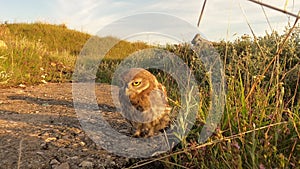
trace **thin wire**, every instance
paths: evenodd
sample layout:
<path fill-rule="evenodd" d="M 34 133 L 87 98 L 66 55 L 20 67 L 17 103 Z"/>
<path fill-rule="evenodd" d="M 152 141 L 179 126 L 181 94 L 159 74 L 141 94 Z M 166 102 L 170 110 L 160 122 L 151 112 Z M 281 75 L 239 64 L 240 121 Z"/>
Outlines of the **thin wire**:
<path fill-rule="evenodd" d="M 197 27 L 199 27 L 201 21 L 204 11 L 207 0 L 204 0 L 204 1 L 200 15 L 198 20 Z"/>
<path fill-rule="evenodd" d="M 248 0 L 248 1 L 261 5 L 272 9 L 286 14 L 294 17 L 297 19 L 300 19 L 300 14 L 299 16 L 300 10 L 298 14 L 295 14 L 279 8 L 275 7 L 265 3 L 254 0 Z"/>

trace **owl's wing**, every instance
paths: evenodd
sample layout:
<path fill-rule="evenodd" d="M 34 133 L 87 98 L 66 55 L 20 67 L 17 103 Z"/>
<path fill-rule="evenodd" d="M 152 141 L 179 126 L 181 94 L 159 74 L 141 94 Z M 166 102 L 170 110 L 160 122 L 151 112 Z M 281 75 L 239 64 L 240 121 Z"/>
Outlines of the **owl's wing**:
<path fill-rule="evenodd" d="M 148 117 L 150 117 L 152 116 L 149 116 L 150 108 L 149 108 L 150 106 L 148 100 L 149 100 L 147 96 L 143 97 L 143 99 L 139 98 L 140 99 L 130 99 L 130 97 L 125 94 L 125 90 L 120 90 L 119 95 L 119 99 L 121 107 L 121 113 L 128 121 L 135 122 L 149 122 Z"/>
<path fill-rule="evenodd" d="M 155 90 L 152 90 L 149 97 L 150 101 L 151 109 L 152 120 L 162 117 L 165 113 L 168 113 L 170 108 L 169 107 L 167 101 L 167 97 L 164 91 L 157 89 L 153 89 Z"/>

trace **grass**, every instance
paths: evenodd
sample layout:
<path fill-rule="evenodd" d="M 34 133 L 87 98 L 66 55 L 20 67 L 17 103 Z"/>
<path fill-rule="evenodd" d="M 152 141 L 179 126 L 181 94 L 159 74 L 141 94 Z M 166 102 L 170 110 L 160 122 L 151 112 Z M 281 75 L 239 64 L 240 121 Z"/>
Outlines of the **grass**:
<path fill-rule="evenodd" d="M 299 93 L 300 67 L 299 63 L 300 50 L 299 27 L 297 27 L 289 37 L 284 45 L 287 34 L 279 35 L 275 32 L 259 38 L 255 43 L 253 39 L 246 37 L 242 37 L 233 42 L 218 42 L 214 43 L 215 48 L 218 50 L 225 64 L 224 66 L 226 74 L 227 88 L 225 111 L 219 125 L 214 133 L 206 143 L 198 142 L 197 135 L 201 130 L 207 114 L 208 100 L 204 100 L 203 96 L 207 96 L 206 79 L 201 83 L 200 88 L 202 92 L 200 103 L 201 109 L 198 115 L 197 122 L 187 138 L 171 152 L 145 162 L 135 164 L 130 168 L 136 168 L 139 166 L 156 161 L 163 161 L 168 168 L 297 168 L 300 164 L 300 146 L 299 139 L 300 121 L 299 117 L 300 99 Z M 194 55 L 189 52 L 189 46 L 182 48 L 172 48 L 172 52 L 179 53 L 184 58 L 189 55 L 187 63 L 191 63 L 192 59 Z M 202 66 L 197 63 L 192 63 L 197 69 L 203 71 Z M 204 74 L 197 76 L 203 79 Z"/>
<path fill-rule="evenodd" d="M 188 137 L 183 138 L 182 142 L 171 151 L 158 157 L 134 164 L 132 169 L 155 161 L 160 161 L 164 163 L 166 168 L 297 168 L 300 164 L 300 88 L 299 84 L 300 78 L 300 27 L 296 27 L 290 34 L 288 30 L 283 36 L 275 32 L 259 37 L 255 40 L 245 36 L 238 38 L 232 42 L 221 41 L 212 43 L 219 53 L 224 64 L 227 92 L 225 110 L 220 122 L 212 136 L 204 143 L 198 142 L 199 133 L 206 122 L 207 112 L 210 105 L 209 88 L 210 82 L 204 65 L 195 59 L 196 55 L 189 45 L 176 46 L 168 45 L 163 49 L 171 52 L 181 57 L 191 69 L 199 83 L 200 108 L 197 116 L 197 120 Z M 6 44 L 8 48 L 0 47 L 0 86 L 15 86 L 21 84 L 36 84 L 45 82 L 61 82 L 70 81 L 75 64 L 76 57 L 89 35 L 69 30 L 62 25 L 39 24 L 16 24 L 0 26 L 0 37 Z M 151 47 L 143 43 L 131 43 L 120 40 L 104 58 L 97 71 L 97 81 L 110 83 L 116 69 L 123 58 L 134 52 Z M 154 69 L 152 71 L 167 88 L 171 106 L 178 108 L 181 101 L 178 92 L 178 87 L 170 75 Z M 97 42 L 103 44 L 110 41 L 119 41 L 111 37 L 97 39 Z M 90 59 L 84 70 L 93 65 L 96 58 L 85 58 Z M 47 37 L 50 33 L 54 37 Z"/>
<path fill-rule="evenodd" d="M 18 167 L 16 168 L 20 169 L 22 161 L 21 163 L 22 151 L 23 138 L 22 138 L 19 143 L 19 147 L 18 160 L 18 166 L 17 164 Z"/>
<path fill-rule="evenodd" d="M 7 47 L 5 48 L 0 48 L 0 73 L 1 71 L 0 82 L 0 86 L 13 86 L 21 84 L 25 85 L 29 85 L 47 82 L 59 82 L 70 81 L 76 58 L 74 54 L 80 51 L 80 46 L 83 46 L 85 41 L 89 36 L 81 33 L 69 30 L 61 26 L 50 25 L 37 23 L 38 24 L 8 24 L 0 25 L 0 30 L 1 40 L 5 42 Z M 79 45 L 76 43 L 72 48 L 73 41 L 78 41 Z M 71 40 L 65 40 L 67 39 L 73 39 Z"/>
<path fill-rule="evenodd" d="M 84 45 L 91 36 L 87 34 L 68 29 L 63 25 L 55 25 L 39 23 L 29 24 L 23 23 L 25 24 L 4 24 L 0 25 L 0 35 L 1 39 L 6 45 L 6 47 L 0 47 L 0 87 L 21 85 L 31 85 L 48 82 L 70 82 L 72 79 L 72 75 L 77 57 Z M 108 51 L 107 55 L 100 66 L 97 81 L 106 82 L 106 83 L 110 82 L 111 76 L 114 70 L 115 65 L 119 63 L 121 59 L 134 51 L 148 47 L 148 45 L 139 42 L 135 43 L 121 41 L 116 44 L 113 50 Z M 97 45 L 105 43 L 108 41 L 120 41 L 116 39 L 111 37 L 112 38 L 98 38 L 99 42 L 94 43 Z M 90 58 L 92 63 L 94 63 L 94 59 L 100 59 L 98 58 Z"/>
<path fill-rule="evenodd" d="M 28 39 L 29 41 L 33 41 L 40 42 L 45 45 L 46 45 L 48 50 L 52 51 L 63 52 L 67 51 L 71 54 L 75 54 L 74 55 L 78 54 L 85 43 L 91 36 L 88 34 L 68 29 L 67 28 L 64 24 L 58 25 L 54 25 L 42 23 L 38 23 L 30 24 L 25 23 L 23 24 L 9 24 L 5 25 L 9 30 L 11 35 L 15 37 L 19 37 Z"/>

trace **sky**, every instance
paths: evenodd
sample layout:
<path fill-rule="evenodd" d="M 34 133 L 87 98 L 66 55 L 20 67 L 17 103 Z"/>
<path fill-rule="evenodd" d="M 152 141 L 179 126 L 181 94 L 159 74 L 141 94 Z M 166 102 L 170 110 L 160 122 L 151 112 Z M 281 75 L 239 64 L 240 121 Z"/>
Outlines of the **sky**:
<path fill-rule="evenodd" d="M 142 38 L 149 38 L 150 35 L 140 35 L 143 30 L 150 32 L 165 34 L 166 39 L 172 39 L 167 35 L 174 30 L 183 34 L 190 29 L 198 31 L 207 39 L 211 41 L 228 40 L 233 40 L 242 35 L 246 34 L 251 35 L 250 29 L 247 24 L 248 20 L 256 35 L 260 36 L 264 35 L 266 31 L 270 33 L 273 29 L 282 32 L 289 22 L 292 24 L 295 19 L 283 13 L 262 7 L 247 0 L 208 0 L 206 6 L 199 28 L 196 27 L 202 6 L 204 0 L 125 0 L 47 0 L 0 0 L 0 23 L 7 21 L 10 23 L 15 23 L 24 22 L 28 23 L 35 22 L 43 22 L 57 24 L 66 24 L 69 28 L 74 29 L 92 34 L 96 34 L 100 32 L 104 29 L 114 30 L 116 34 L 120 33 L 127 34 L 125 30 L 130 29 L 137 39 Z M 288 11 L 297 14 L 300 9 L 300 0 L 261 0 L 263 2 Z M 155 13 L 155 16 L 145 17 L 144 13 Z M 151 37 L 161 39 L 162 35 L 155 36 L 151 33 Z M 265 13 L 271 24 L 268 25 Z M 185 28 L 181 29 L 181 22 Z M 191 38 L 189 37 L 177 37 L 180 38 Z M 156 25 L 154 29 L 150 26 Z M 174 36 L 180 36 L 175 33 Z"/>

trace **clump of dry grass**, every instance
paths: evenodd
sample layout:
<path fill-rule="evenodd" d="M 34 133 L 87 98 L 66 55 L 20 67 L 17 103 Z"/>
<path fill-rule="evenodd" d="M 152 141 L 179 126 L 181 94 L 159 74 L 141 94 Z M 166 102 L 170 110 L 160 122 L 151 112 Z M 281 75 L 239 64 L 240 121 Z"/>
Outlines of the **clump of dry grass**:
<path fill-rule="evenodd" d="M 164 163 L 166 168 L 277 168 L 296 168 L 300 163 L 299 159 L 300 143 L 300 118 L 299 114 L 300 106 L 299 84 L 300 78 L 299 60 L 300 52 L 300 26 L 292 30 L 287 28 L 287 33 L 283 35 L 273 32 L 255 40 L 248 37 L 242 37 L 233 42 L 225 42 L 223 41 L 214 43 L 215 48 L 218 50 L 225 64 L 224 67 L 226 72 L 227 90 L 225 110 L 221 121 L 216 130 L 206 143 L 198 142 L 197 136 L 202 129 L 204 120 L 200 121 L 207 116 L 207 105 L 205 101 L 201 102 L 204 111 L 199 111 L 197 122 L 191 131 L 188 137 L 184 138 L 183 142 L 170 152 L 155 158 L 135 164 L 130 168 L 136 168 L 155 161 L 160 161 Z M 182 54 L 191 56 L 190 50 L 183 50 Z M 172 48 L 175 53 L 180 49 Z"/>

